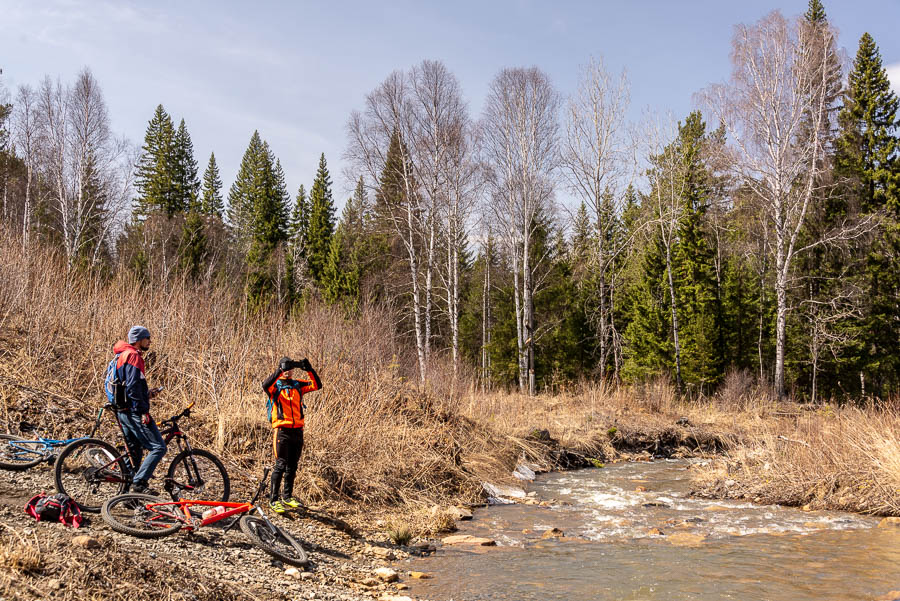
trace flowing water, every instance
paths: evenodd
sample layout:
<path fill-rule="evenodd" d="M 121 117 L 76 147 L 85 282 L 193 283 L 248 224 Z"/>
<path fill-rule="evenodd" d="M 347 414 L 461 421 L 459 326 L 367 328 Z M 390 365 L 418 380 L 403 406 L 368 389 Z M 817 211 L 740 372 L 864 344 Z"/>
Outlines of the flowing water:
<path fill-rule="evenodd" d="M 879 519 L 839 512 L 804 512 L 798 509 L 730 501 L 712 501 L 690 497 L 690 464 L 685 461 L 660 461 L 544 475 L 527 487 L 535 499 L 554 499 L 550 507 L 518 504 L 494 506 L 477 511 L 472 522 L 461 522 L 460 533 L 496 539 L 498 547 L 442 547 L 433 558 L 412 560 L 403 568 L 431 573 L 431 579 L 408 581 L 415 596 L 438 600 L 679 601 L 683 600 L 798 601 L 868 601 L 900 587 L 900 529 L 876 528 Z M 541 539 L 551 527 L 563 530 L 563 538 Z"/>

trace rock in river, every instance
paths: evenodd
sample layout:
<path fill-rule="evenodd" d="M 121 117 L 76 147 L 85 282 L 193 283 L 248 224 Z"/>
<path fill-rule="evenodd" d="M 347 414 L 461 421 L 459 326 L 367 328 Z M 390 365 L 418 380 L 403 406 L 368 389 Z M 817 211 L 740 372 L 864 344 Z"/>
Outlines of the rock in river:
<path fill-rule="evenodd" d="M 462 545 L 485 546 L 495 546 L 496 542 L 490 538 L 477 537 L 470 535 L 454 535 L 442 538 L 442 543 L 445 545 Z"/>

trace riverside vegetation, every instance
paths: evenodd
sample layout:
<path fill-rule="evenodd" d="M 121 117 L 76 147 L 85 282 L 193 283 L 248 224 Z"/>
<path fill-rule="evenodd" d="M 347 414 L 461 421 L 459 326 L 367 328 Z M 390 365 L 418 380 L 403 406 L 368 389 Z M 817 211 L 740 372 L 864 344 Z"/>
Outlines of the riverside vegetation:
<path fill-rule="evenodd" d="M 747 377 L 733 372 L 714 396 L 685 401 L 665 379 L 613 390 L 590 384 L 536 397 L 511 393 L 482 393 L 471 383 L 435 378 L 427 390 L 417 388 L 414 357 L 391 334 L 389 315 L 367 308 L 351 320 L 328 306 L 312 305 L 299 317 L 278 312 L 250 313 L 244 300 L 213 289 L 198 290 L 176 280 L 143 287 L 126 270 L 109 277 L 64 269 L 65 258 L 48 249 L 22 255 L 17 239 L 6 235 L 0 242 L 0 416 L 4 429 L 15 432 L 25 423 L 57 435 L 78 435 L 88 428 L 101 399 L 99 378 L 113 342 L 135 318 L 156 334 L 147 377 L 167 384 L 167 394 L 156 402 L 160 413 L 195 400 L 191 436 L 223 456 L 242 491 L 252 486 L 251 480 L 270 459 L 270 434 L 257 381 L 286 347 L 320 364 L 325 391 L 310 402 L 307 446 L 298 480 L 299 492 L 309 503 L 387 542 L 389 530 L 407 529 L 421 539 L 452 527 L 451 513 L 432 509 L 482 501 L 481 482 L 510 482 L 510 471 L 523 459 L 546 469 L 583 466 L 631 457 L 722 455 L 697 473 L 697 493 L 900 516 L 900 453 L 897 406 L 885 403 L 874 408 L 800 405 L 777 401 Z M 25 582 L 37 592 L 67 574 L 83 574 L 87 567 L 63 567 L 54 551 L 6 523 L 0 559 L 6 568 L 0 588 L 19 591 Z M 127 580 L 142 570 L 124 560 L 94 582 L 99 588 L 112 577 Z M 148 599 L 172 583 L 133 583 Z M 119 556 L 107 547 L 91 556 L 102 565 Z M 191 582 L 191 573 L 173 568 L 173 582 Z M 209 599 L 226 593 L 201 579 Z"/>
<path fill-rule="evenodd" d="M 483 481 L 503 483 L 519 461 L 548 469 L 600 465 L 630 456 L 711 454 L 719 458 L 696 472 L 696 493 L 891 516 L 900 513 L 898 422 L 900 383 L 900 107 L 872 35 L 862 35 L 848 73 L 840 57 L 837 35 L 820 0 L 809 0 L 807 13 L 791 19 L 776 11 L 734 30 L 731 79 L 700 91 L 699 106 L 682 120 L 649 118 L 629 140 L 628 79 L 608 74 L 601 59 L 590 59 L 567 103 L 538 68 L 503 68 L 491 82 L 479 120 L 471 116 L 460 83 L 442 62 L 428 60 L 388 75 L 348 118 L 345 157 L 355 189 L 338 219 L 325 155 L 309 188 L 290 194 L 281 162 L 259 131 L 253 133 L 227 196 L 212 153 L 201 181 L 188 127 L 157 106 L 139 150 L 114 137 L 100 84 L 87 67 L 69 85 L 50 77 L 9 94 L 0 81 L 0 426 L 15 434 L 30 428 L 59 437 L 85 434 L 100 399 L 100 378 L 114 343 L 136 322 L 151 328 L 155 339 L 147 375 L 167 388 L 154 407 L 161 416 L 195 401 L 191 437 L 224 458 L 240 495 L 272 458 L 259 381 L 283 354 L 309 357 L 321 374 L 325 389 L 309 399 L 308 436 L 296 492 L 350 529 L 386 539 L 423 538 L 452 526 L 452 505 L 481 502 Z M 0 594 L 56 583 L 69 564 L 11 522 L 2 535 Z M 127 590 L 149 597 L 181 594 L 162 579 L 143 586 L 125 577 Z M 207 578 L 189 590 L 193 596 L 242 595 Z M 1 494 L 12 508 L 25 493 L 0 473 Z M 118 564 L 108 572 L 84 567 L 97 584 L 132 572 Z M 565 190 L 575 199 L 569 220 L 557 200 Z M 91 584 L 56 596 L 100 596 Z M 345 533 L 344 553 L 351 559 L 358 539 Z M 269 593 L 272 584 L 262 577 L 251 585 Z M 20 481 L 38 486 L 40 470 Z"/>

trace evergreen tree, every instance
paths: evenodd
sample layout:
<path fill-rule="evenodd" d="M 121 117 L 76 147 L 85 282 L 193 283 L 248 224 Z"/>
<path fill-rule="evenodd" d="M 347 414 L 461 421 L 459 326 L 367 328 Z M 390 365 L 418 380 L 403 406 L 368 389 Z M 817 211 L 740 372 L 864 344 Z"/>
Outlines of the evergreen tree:
<path fill-rule="evenodd" d="M 317 174 L 310 192 L 310 203 L 309 224 L 307 242 L 307 257 L 310 273 L 315 281 L 320 282 L 322 277 L 335 227 L 334 207 L 331 189 L 331 180 L 323 153 L 320 158 Z"/>
<path fill-rule="evenodd" d="M 861 386 L 869 379 L 865 392 L 886 395 L 900 389 L 900 272 L 897 266 L 900 259 L 900 142 L 898 138 L 898 98 L 893 92 L 878 49 L 871 35 L 865 32 L 860 41 L 858 51 L 849 76 L 844 105 L 839 115 L 840 135 L 836 145 L 835 172 L 841 178 L 849 206 L 863 214 L 881 213 L 884 218 L 882 225 L 859 251 L 859 265 L 855 270 L 855 279 L 863 297 L 863 317 L 854 327 L 860 339 L 855 365 L 859 378 L 847 377 L 844 384 L 862 379 Z"/>
<path fill-rule="evenodd" d="M 287 188 L 285 175 L 281 164 L 280 159 L 276 159 L 274 171 L 275 181 L 275 193 L 280 202 L 282 217 L 282 221 L 286 226 L 285 234 L 288 234 L 290 230 L 290 221 L 292 209 L 292 200 Z"/>
<path fill-rule="evenodd" d="M 200 212 L 202 215 L 211 216 L 222 218 L 224 211 L 224 201 L 221 193 L 222 185 L 214 153 L 212 152 L 203 178 L 202 193 L 202 199 L 200 205 Z"/>
<path fill-rule="evenodd" d="M 266 142 L 261 139 L 258 132 L 254 132 L 243 158 L 237 178 L 229 192 L 229 218 L 233 232 L 246 250 L 247 270 L 247 295 L 252 306 L 259 307 L 276 299 L 282 272 L 282 244 L 287 240 L 288 224 L 286 203 L 288 199 L 284 183 L 284 175 L 277 160 Z M 290 291 L 281 289 L 282 294 Z"/>
<path fill-rule="evenodd" d="M 624 355 L 623 375 L 627 380 L 638 381 L 662 373 L 670 374 L 674 372 L 674 353 L 671 334 L 671 321 L 669 309 L 669 292 L 667 288 L 665 254 L 661 239 L 654 235 L 640 255 L 640 271 L 642 276 L 632 282 L 627 294 L 628 298 L 622 305 L 628 314 L 624 335 L 626 340 Z"/>
<path fill-rule="evenodd" d="M 299 188 L 291 215 L 289 230 L 289 239 L 292 245 L 305 257 L 306 242 L 309 226 L 309 217 L 310 209 L 304 186 L 301 184 Z"/>
<path fill-rule="evenodd" d="M 228 220 L 234 234 L 239 241 L 246 244 L 252 236 L 252 227 L 255 202 L 262 179 L 261 175 L 265 168 L 266 156 L 263 147 L 263 142 L 258 131 L 254 131 L 244 155 L 235 181 L 230 188 L 228 199 Z"/>
<path fill-rule="evenodd" d="M 163 211 L 169 217 L 184 209 L 175 186 L 176 168 L 176 160 L 175 143 L 176 133 L 171 119 L 162 106 L 158 105 L 148 125 L 142 150 L 136 169 L 136 177 L 135 186 L 138 193 L 136 215 L 139 219 L 143 219 L 150 213 L 157 210 Z"/>
<path fill-rule="evenodd" d="M 677 283 L 681 344 L 683 377 L 686 382 L 709 384 L 716 382 L 723 373 L 723 349 L 719 348 L 720 343 L 716 284 L 714 272 L 714 257 L 705 232 L 705 216 L 708 208 L 710 189 L 710 174 L 703 157 L 703 146 L 706 141 L 705 124 L 699 111 L 694 111 L 679 127 L 679 154 L 683 162 L 680 180 L 681 195 L 684 205 L 678 229 L 675 251 L 675 270 Z"/>
<path fill-rule="evenodd" d="M 809 0 L 808 9 L 804 16 L 805 20 L 810 23 L 824 23 L 826 20 L 826 15 L 824 7 L 820 0 Z"/>
<path fill-rule="evenodd" d="M 323 269 L 321 285 L 325 300 L 330 303 L 342 302 L 347 310 L 354 310 L 357 306 L 359 296 L 360 270 L 356 257 L 348 256 L 344 238 L 344 223 L 341 223 L 329 241 L 329 250 Z"/>
<path fill-rule="evenodd" d="M 173 175 L 176 200 L 175 203 L 179 211 L 186 212 L 190 210 L 199 210 L 199 195 L 200 183 L 198 179 L 198 167 L 194 156 L 192 140 L 187 130 L 184 119 L 182 119 L 176 132 L 174 140 L 174 171 Z"/>
<path fill-rule="evenodd" d="M 898 123 L 898 99 L 891 88 L 891 83 L 883 66 L 880 52 L 871 35 L 865 33 L 860 40 L 858 51 L 850 73 L 843 108 L 839 115 L 841 133 L 837 143 L 836 172 L 848 180 L 849 192 L 859 204 L 859 209 L 866 214 L 887 207 L 896 213 L 900 204 L 900 174 L 897 154 L 900 149 L 897 133 Z"/>

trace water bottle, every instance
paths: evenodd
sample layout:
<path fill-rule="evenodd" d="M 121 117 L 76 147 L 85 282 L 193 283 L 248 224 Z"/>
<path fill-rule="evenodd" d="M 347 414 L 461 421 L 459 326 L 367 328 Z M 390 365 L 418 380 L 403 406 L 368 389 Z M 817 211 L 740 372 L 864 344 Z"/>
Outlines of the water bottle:
<path fill-rule="evenodd" d="M 202 518 L 205 520 L 212 517 L 223 513 L 226 511 L 226 507 L 222 506 L 217 506 L 207 510 L 202 513 Z"/>

